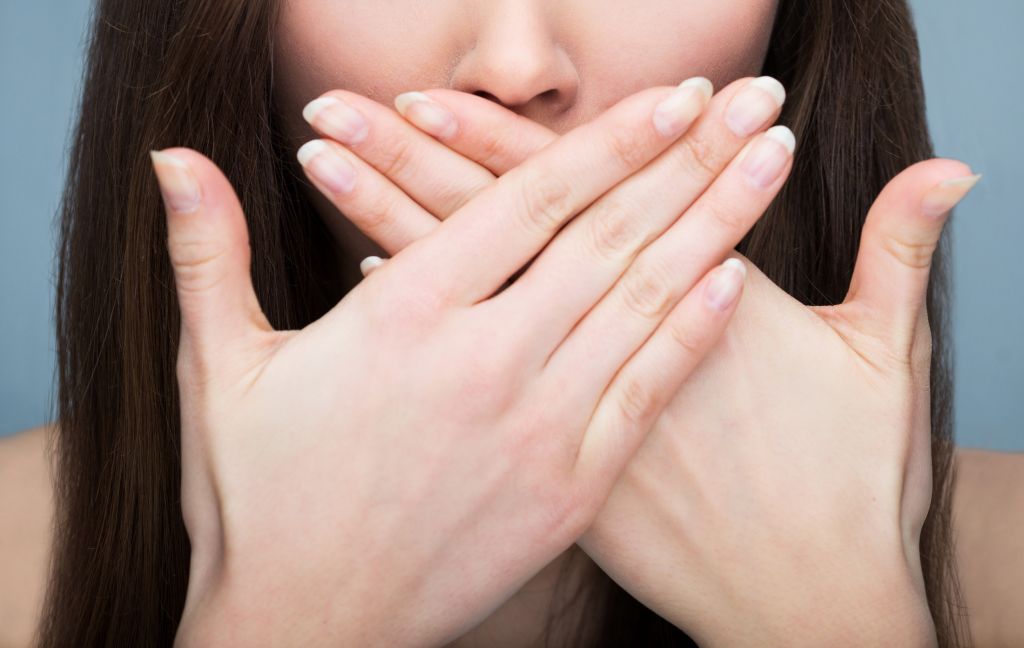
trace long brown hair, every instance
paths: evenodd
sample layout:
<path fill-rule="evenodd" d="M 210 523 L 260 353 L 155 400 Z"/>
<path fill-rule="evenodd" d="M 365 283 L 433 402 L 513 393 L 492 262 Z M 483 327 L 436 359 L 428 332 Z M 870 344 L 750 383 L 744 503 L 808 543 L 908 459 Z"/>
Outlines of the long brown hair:
<path fill-rule="evenodd" d="M 178 391 L 174 372 L 179 321 L 166 245 L 165 217 L 147 151 L 181 144 L 205 153 L 225 172 L 241 198 L 249 224 L 254 285 L 269 320 L 277 328 L 300 328 L 328 311 L 358 280 L 357 260 L 345 258 L 309 202 L 274 111 L 273 37 L 278 10 L 275 0 L 187 0 L 143 3 L 139 0 L 98 0 L 93 16 L 84 87 L 62 204 L 56 303 L 58 368 L 57 503 L 53 561 L 40 639 L 42 646 L 170 646 L 182 611 L 187 583 L 189 544 L 180 513 Z M 841 303 L 849 284 L 864 216 L 883 185 L 905 166 L 931 156 L 915 33 L 905 0 L 781 0 L 765 69 L 788 87 L 790 99 L 781 120 L 794 130 L 801 144 L 791 179 L 768 213 L 738 247 L 778 285 L 806 304 Z M 949 522 L 952 477 L 951 384 L 947 282 L 948 239 L 936 253 L 927 303 L 933 334 L 932 378 L 933 500 L 922 534 L 921 554 L 930 605 L 942 647 L 965 644 Z M 579 645 L 586 629 L 593 645 L 689 646 L 688 637 L 637 602 L 601 573 L 588 588 L 600 613 L 568 643 Z"/>

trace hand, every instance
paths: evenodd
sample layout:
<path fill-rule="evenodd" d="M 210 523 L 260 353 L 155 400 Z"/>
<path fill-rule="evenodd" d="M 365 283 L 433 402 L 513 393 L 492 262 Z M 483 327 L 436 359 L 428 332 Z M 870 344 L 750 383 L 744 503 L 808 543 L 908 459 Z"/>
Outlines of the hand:
<path fill-rule="evenodd" d="M 616 487 L 612 499 L 600 515 L 591 532 L 581 541 L 614 577 L 642 601 L 693 632 L 699 632 L 700 623 L 688 621 L 683 611 L 675 610 L 679 588 L 687 589 L 686 574 L 680 575 L 679 565 L 691 563 L 697 552 L 680 547 L 682 539 L 695 536 L 685 528 L 697 513 L 690 509 L 703 510 L 709 515 L 724 513 L 729 509 L 717 500 L 731 501 L 732 491 L 739 489 L 740 499 L 757 515 L 750 518 L 750 541 L 778 530 L 781 522 L 795 515 L 808 523 L 802 532 L 775 538 L 774 544 L 764 543 L 767 547 L 775 547 L 783 555 L 792 555 L 795 548 L 813 550 L 804 557 L 811 564 L 827 545 L 815 546 L 815 542 L 825 538 L 830 531 L 827 517 L 815 520 L 812 513 L 822 511 L 822 502 L 808 502 L 798 497 L 782 502 L 758 502 L 755 497 L 766 493 L 758 489 L 751 498 L 743 472 L 734 469 L 723 474 L 714 482 L 718 491 L 710 489 L 715 501 L 705 502 L 703 507 L 691 507 L 690 502 L 700 502 L 684 490 L 698 485 L 683 478 L 688 456 L 701 457 L 707 466 L 720 466 L 723 457 L 702 455 L 692 449 L 708 446 L 705 440 L 690 438 L 696 434 L 716 436 L 724 433 L 743 438 L 732 429 L 747 423 L 739 432 L 755 434 L 760 430 L 795 428 L 814 435 L 813 417 L 807 416 L 807 403 L 823 402 L 816 412 L 826 417 L 837 417 L 849 409 L 850 400 L 818 400 L 802 397 L 801 382 L 778 381 L 778 376 L 793 373 L 820 389 L 829 384 L 841 392 L 851 370 L 860 380 L 876 378 L 851 363 L 837 374 L 838 380 L 826 383 L 818 382 L 821 366 L 802 367 L 807 373 L 800 374 L 793 364 L 779 364 L 781 357 L 796 363 L 811 357 L 806 349 L 796 347 L 791 355 L 773 353 L 768 355 L 769 344 L 749 342 L 767 337 L 765 331 L 781 331 L 779 339 L 803 343 L 807 350 L 820 347 L 831 359 L 859 353 L 859 347 L 848 345 L 846 352 L 828 351 L 843 334 L 863 342 L 880 339 L 871 354 L 899 359 L 899 346 L 913 348 L 917 364 L 881 375 L 879 385 L 889 385 L 894 391 L 874 394 L 880 409 L 892 408 L 922 412 L 924 419 L 909 420 L 908 415 L 887 420 L 884 429 L 893 431 L 889 444 L 880 446 L 892 461 L 898 461 L 900 456 L 909 456 L 909 462 L 904 477 L 908 486 L 897 497 L 889 493 L 888 502 L 902 508 L 899 518 L 903 537 L 898 549 L 907 557 L 894 569 L 890 567 L 899 553 L 888 553 L 888 564 L 876 560 L 877 571 L 858 563 L 859 558 L 846 544 L 833 542 L 834 548 L 849 559 L 846 567 L 855 566 L 862 580 L 873 580 L 873 590 L 862 589 L 854 595 L 887 594 L 846 610 L 840 609 L 844 601 L 832 596 L 813 596 L 820 593 L 820 574 L 809 574 L 811 583 L 802 583 L 791 574 L 784 574 L 773 589 L 760 591 L 762 600 L 755 596 L 745 604 L 768 617 L 754 632 L 774 629 L 790 643 L 800 639 L 814 643 L 814 632 L 842 632 L 843 624 L 866 623 L 859 630 L 862 634 L 869 627 L 888 633 L 889 641 L 903 633 L 910 638 L 916 631 L 928 641 L 931 623 L 924 603 L 917 549 L 920 525 L 927 510 L 930 490 L 930 472 L 927 376 L 930 348 L 922 300 L 928 269 L 920 267 L 923 255 L 929 255 L 941 229 L 936 223 L 914 226 L 918 208 L 922 205 L 922 193 L 944 178 L 955 177 L 966 172 L 962 164 L 945 161 L 933 161 L 912 169 L 893 182 L 880 198 L 867 222 L 857 276 L 870 287 L 861 291 L 862 299 L 856 299 L 857 291 L 851 289 L 850 297 L 843 307 L 806 309 L 791 299 L 753 268 L 758 279 L 751 288 L 757 292 L 758 300 L 746 297 L 738 312 L 745 314 L 729 327 L 729 339 L 744 340 L 744 354 L 738 353 L 739 345 L 722 343 L 711 354 L 722 359 L 698 370 L 659 420 L 655 429 Z M 510 146 L 501 147 L 500 143 L 539 142 L 538 149 L 556 137 L 541 126 L 526 122 L 489 103 L 440 91 L 430 92 L 457 113 L 459 126 L 453 147 L 471 157 L 485 157 L 479 154 L 485 150 L 490 158 L 501 160 L 499 170 L 511 169 L 522 154 Z M 810 470 L 795 473 L 777 462 L 764 465 L 757 453 L 742 454 L 746 446 L 738 444 L 716 447 L 718 453 L 737 453 L 737 457 L 725 457 L 727 465 L 735 467 L 750 465 L 758 469 L 753 474 L 764 473 L 763 489 L 774 485 L 776 491 L 789 480 L 786 475 L 799 474 L 802 479 L 801 486 L 817 478 L 824 484 L 835 484 L 858 478 L 857 454 L 851 454 L 850 461 L 840 459 L 843 470 L 835 474 L 820 475 Z M 784 447 L 795 450 L 795 457 L 821 473 L 822 452 L 842 447 L 843 439 L 830 440 L 836 447 L 829 449 L 816 437 L 806 446 L 798 445 L 807 440 L 787 441 Z M 932 215 L 939 215 L 967 190 L 973 179 L 966 179 L 937 190 L 940 195 L 930 197 L 928 208 Z M 916 305 L 918 315 L 909 334 L 904 326 L 904 337 L 893 340 L 879 334 L 887 319 L 898 321 L 900 311 L 914 313 Z M 899 291 L 908 289 L 880 280 L 877 273 L 898 272 L 895 276 L 917 276 L 920 291 L 909 295 L 909 303 L 899 304 Z M 741 382 L 748 390 L 756 387 L 763 396 L 759 399 L 720 399 L 718 393 L 737 392 L 731 376 L 746 377 Z M 809 600 L 813 605 L 801 609 L 822 611 L 826 618 L 835 619 L 832 624 L 815 623 L 812 627 L 801 623 L 794 616 Z M 784 406 L 777 420 L 768 422 L 748 421 L 729 412 L 738 403 L 741 411 L 756 415 L 778 410 L 781 402 Z M 834 521 L 857 505 L 856 501 L 845 504 L 829 501 L 825 511 Z M 425 171 L 441 163 L 442 155 L 431 157 L 418 156 L 422 183 L 428 182 Z M 695 600 L 692 594 L 688 596 L 692 608 L 704 610 L 714 605 L 713 597 L 705 596 L 711 590 L 704 590 L 705 600 Z M 380 219 L 389 223 L 388 231 L 397 236 L 406 229 L 401 225 L 402 217 Z M 750 558 L 741 554 L 742 560 L 738 562 L 724 552 L 718 558 L 730 564 L 749 566 Z M 720 564 L 716 561 L 704 566 L 705 580 L 712 580 Z M 733 575 L 731 586 L 751 588 L 752 580 Z M 900 439 L 916 439 L 914 446 L 901 452 Z M 744 371 L 747 364 L 755 368 L 760 380 L 751 379 Z M 900 619 L 891 612 L 901 605 L 910 613 Z M 708 632 L 728 643 L 730 634 L 726 631 Z M 845 314 L 870 312 L 873 307 L 877 312 L 869 316 L 847 318 Z M 736 622 L 738 615 L 733 614 L 729 629 L 744 631 Z M 772 610 L 788 611 L 790 615 L 771 619 Z M 851 428 L 868 425 L 867 421 L 853 418 Z M 906 251 L 916 253 L 917 257 L 905 255 L 901 245 L 912 244 Z M 415 173 L 408 173 L 407 185 L 415 185 Z M 896 305 L 885 302 L 886 288 L 890 299 L 897 297 Z M 882 287 L 882 297 L 872 300 L 871 295 L 879 292 L 878 284 Z M 721 579 L 718 590 L 726 589 L 727 579 Z M 822 610 L 823 602 L 839 610 Z M 865 480 L 860 475 L 870 488 L 878 488 L 878 484 Z M 767 551 L 757 551 L 758 564 Z M 404 138 L 405 133 L 395 132 L 394 139 Z M 834 426 L 831 420 L 823 424 L 827 430 Z M 894 530 L 890 524 L 887 535 L 892 538 Z M 770 573 L 770 570 L 756 570 L 748 573 Z M 720 528 L 717 532 L 728 534 L 729 528 Z M 897 214 L 884 221 L 883 214 Z M 721 512 L 716 513 L 710 505 L 717 505 Z M 892 474 L 882 476 L 891 483 Z M 808 388 L 806 394 L 816 394 L 815 390 Z M 772 484 L 773 470 L 779 472 Z M 760 546 L 755 543 L 745 542 L 745 546 Z M 924 247 L 912 247 L 923 240 Z M 911 264 L 909 270 L 903 266 L 908 260 Z M 887 313 L 886 307 L 898 309 Z M 831 470 L 835 465 L 823 464 Z M 714 538 L 704 538 L 709 542 L 715 542 Z M 890 552 L 898 545 L 889 545 Z M 770 594 L 771 600 L 762 599 Z M 704 545 L 697 543 L 698 550 Z"/>
<path fill-rule="evenodd" d="M 671 402 L 617 484 L 607 504 L 579 544 L 622 586 L 705 645 L 935 645 L 934 628 L 928 610 L 919 555 L 920 534 L 931 498 L 929 387 L 931 343 L 924 302 L 931 258 L 947 213 L 976 180 L 963 163 L 934 159 L 911 167 L 890 182 L 867 215 L 852 284 L 843 305 L 808 308 L 791 298 L 748 262 L 750 277 L 744 299 L 722 339 Z"/>
<path fill-rule="evenodd" d="M 300 331 L 274 331 L 263 314 L 251 284 L 246 223 L 233 188 L 210 160 L 189 149 L 171 149 L 152 156 L 167 208 L 168 244 L 182 316 L 177 368 L 182 414 L 182 512 L 192 545 L 189 590 L 177 644 L 266 645 L 329 643 L 407 645 L 443 642 L 469 629 L 576 539 L 595 514 L 661 408 L 723 329 L 741 289 L 742 273 L 728 267 L 657 293 L 648 266 L 629 264 L 634 238 L 613 239 L 622 246 L 593 248 L 587 235 L 620 232 L 613 219 L 651 182 L 645 164 L 668 148 L 700 113 L 707 100 L 698 86 L 679 91 L 657 87 L 629 97 L 482 191 L 427 237 L 412 244 L 322 318 Z M 629 233 L 649 239 L 669 218 L 668 207 L 653 206 Z M 531 272 L 495 298 L 500 283 L 547 244 Z M 333 169 L 329 150 L 308 161 L 310 173 L 322 178 Z M 566 299 L 560 282 L 570 272 L 589 278 Z M 602 362 L 591 362 L 586 351 L 601 333 Z M 600 329 L 607 318 L 633 323 L 612 334 Z M 655 113 L 658 101 L 676 97 L 672 113 Z M 609 290 L 624 273 L 627 290 Z M 572 380 L 582 366 L 590 380 Z"/>

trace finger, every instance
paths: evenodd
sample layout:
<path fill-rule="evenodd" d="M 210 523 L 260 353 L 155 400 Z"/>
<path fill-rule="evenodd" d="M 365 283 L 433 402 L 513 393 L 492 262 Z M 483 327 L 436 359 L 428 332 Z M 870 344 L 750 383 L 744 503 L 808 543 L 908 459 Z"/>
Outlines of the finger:
<path fill-rule="evenodd" d="M 394 255 L 415 241 L 426 236 L 436 229 L 439 221 L 372 167 L 339 144 L 331 140 L 316 139 L 306 143 L 298 150 L 297 157 L 307 176 L 317 189 L 349 220 L 368 237 L 379 244 L 390 255 Z"/>
<path fill-rule="evenodd" d="M 511 312 L 545 312 L 548 317 L 528 325 L 522 333 L 543 339 L 546 354 L 563 343 L 577 324 L 625 274 L 643 249 L 664 233 L 676 221 L 693 221 L 684 214 L 718 178 L 750 138 L 736 134 L 729 126 L 731 112 L 739 108 L 757 112 L 760 125 L 771 123 L 780 112 L 785 93 L 780 84 L 772 79 L 770 91 L 764 88 L 766 81 L 746 79 L 737 81 L 713 97 L 696 124 L 655 161 L 602 196 L 583 216 L 574 220 L 540 255 L 522 277 L 497 297 L 495 307 Z M 630 316 L 646 329 L 639 341 L 616 335 L 616 342 L 633 345 L 614 352 L 615 359 L 626 358 L 697 279 L 725 256 L 746 229 L 762 212 L 767 191 L 753 191 L 734 169 L 726 182 L 738 192 L 736 202 L 731 195 L 714 197 L 718 217 L 729 220 L 727 236 L 720 229 L 710 232 L 706 222 L 692 236 L 700 249 L 698 258 L 707 262 L 699 267 L 692 259 L 681 277 L 662 273 L 624 284 L 645 294 L 629 294 L 626 303 L 640 309 Z M 647 280 L 656 280 L 661 292 L 653 295 Z"/>
<path fill-rule="evenodd" d="M 430 187 L 437 184 L 438 168 L 443 170 L 450 157 L 467 158 L 501 175 L 519 164 L 558 137 L 554 132 L 491 101 L 464 92 L 432 89 L 429 93 L 413 92 L 401 94 L 395 100 L 397 110 L 412 123 L 444 143 L 440 152 L 426 146 L 414 164 L 426 171 L 401 182 L 405 186 L 432 196 Z M 451 196 L 439 196 L 437 200 L 421 199 L 430 210 L 430 218 L 424 218 L 425 209 L 417 209 L 396 198 L 383 202 L 394 208 L 389 210 L 360 211 L 352 203 L 341 208 L 340 201 L 334 201 L 340 212 L 392 256 L 414 241 L 425 236 L 452 212 L 466 203 L 485 186 L 456 169 L 451 171 Z M 329 136 L 343 129 L 329 126 L 332 98 L 329 92 L 327 97 L 314 100 L 303 113 L 319 132 Z M 378 113 L 391 113 L 374 102 L 366 100 L 372 106 L 364 108 L 371 122 Z M 391 192 L 375 179 L 371 182 L 382 192 Z M 399 164 L 398 169 L 403 172 L 410 171 L 411 164 Z M 392 117 L 384 116 L 378 130 L 391 121 Z M 369 153 L 380 152 L 381 146 L 370 146 Z M 328 108 L 322 109 L 315 104 L 327 100 Z M 363 151 L 355 147 L 351 152 L 358 155 Z M 451 128 L 449 120 L 453 120 L 457 127 Z M 449 117 L 438 117 L 439 113 L 447 113 Z"/>
<path fill-rule="evenodd" d="M 341 90 L 333 90 L 309 103 L 303 111 L 303 116 L 318 132 L 342 144 L 395 185 L 436 219 L 443 220 L 463 206 L 469 199 L 493 183 L 494 175 L 484 167 L 456 153 L 443 144 L 413 126 L 395 111 L 359 94 Z"/>
<path fill-rule="evenodd" d="M 742 292 L 746 271 L 742 260 L 730 258 L 707 274 L 679 303 L 665 319 L 651 337 L 620 370 L 601 398 L 578 451 L 576 472 L 581 488 L 603 487 L 610 488 L 659 416 L 686 379 L 718 341 L 735 311 Z"/>
<path fill-rule="evenodd" d="M 493 176 L 501 176 L 559 138 L 555 132 L 490 100 L 468 93 L 445 89 L 432 89 L 422 92 L 405 93 L 396 97 L 395 105 L 399 112 L 414 125 L 442 142 L 453 151 L 487 168 Z M 445 119 L 437 116 L 448 112 L 457 127 L 453 130 L 445 126 Z"/>
<path fill-rule="evenodd" d="M 579 323 L 548 361 L 547 369 L 557 376 L 577 376 L 580 363 L 586 363 L 588 371 L 571 385 L 583 398 L 602 390 L 610 378 L 661 322 L 664 316 L 705 272 L 719 263 L 745 235 L 766 210 L 783 185 L 792 167 L 794 137 L 787 127 L 777 126 L 753 141 L 729 166 L 682 217 L 665 233 L 645 249 L 611 290 Z"/>
<path fill-rule="evenodd" d="M 235 346 L 252 331 L 273 331 L 257 300 L 250 274 L 250 252 L 247 224 L 239 201 L 227 178 L 211 161 L 194 151 L 182 147 L 152 152 L 151 156 L 166 208 L 169 252 L 181 314 L 182 333 L 202 355 Z"/>
<path fill-rule="evenodd" d="M 411 264 L 409 274 L 417 274 L 413 268 L 431 267 L 431 274 L 416 278 L 418 290 L 443 303 L 472 305 L 495 293 L 503 282 L 535 256 L 567 222 L 605 192 L 643 166 L 674 142 L 704 108 L 704 91 L 700 87 L 684 82 L 680 87 L 648 89 L 625 98 L 593 121 L 574 129 L 518 167 L 508 172 L 450 217 L 429 236 L 408 247 L 402 256 Z M 671 113 L 655 110 L 662 100 L 668 100 Z M 404 261 L 398 256 L 392 260 L 396 266 Z"/>
<path fill-rule="evenodd" d="M 967 165 L 954 160 L 934 159 L 915 164 L 899 174 L 887 184 L 869 211 L 863 228 L 850 288 L 841 308 L 863 315 L 857 320 L 879 338 L 897 343 L 899 349 L 910 349 L 920 310 L 924 308 L 932 259 L 951 209 L 964 198 L 980 179 Z"/>

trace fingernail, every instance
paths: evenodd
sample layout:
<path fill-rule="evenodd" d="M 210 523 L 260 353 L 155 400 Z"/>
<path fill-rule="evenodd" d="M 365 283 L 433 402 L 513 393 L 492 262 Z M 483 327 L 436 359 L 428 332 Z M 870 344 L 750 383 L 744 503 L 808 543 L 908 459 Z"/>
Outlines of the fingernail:
<path fill-rule="evenodd" d="M 189 213 L 197 211 L 201 202 L 200 187 L 188 163 L 172 155 L 154 150 L 150 150 L 151 159 L 161 192 L 165 203 L 170 210 L 177 213 Z"/>
<path fill-rule="evenodd" d="M 739 294 L 747 273 L 743 262 L 735 258 L 729 258 L 716 269 L 708 284 L 705 297 L 709 306 L 720 311 L 725 311 L 735 302 Z"/>
<path fill-rule="evenodd" d="M 311 101 L 303 110 L 303 116 L 306 121 L 337 141 L 350 145 L 358 144 L 367 138 L 369 130 L 368 123 L 359 111 L 336 97 L 324 96 Z"/>
<path fill-rule="evenodd" d="M 764 126 L 784 104 L 786 96 L 785 90 L 781 83 L 774 78 L 765 76 L 753 80 L 731 100 L 726 112 L 725 121 L 730 130 L 739 137 L 747 137 Z"/>
<path fill-rule="evenodd" d="M 384 260 L 376 256 L 367 256 L 360 264 L 360 269 L 364 277 L 368 276 L 372 271 L 383 264 Z"/>
<path fill-rule="evenodd" d="M 408 92 L 397 95 L 394 102 L 397 111 L 419 128 L 441 139 L 450 138 L 457 132 L 457 123 L 455 117 L 448 109 L 421 92 Z"/>
<path fill-rule="evenodd" d="M 323 140 L 311 140 L 302 146 L 297 153 L 297 157 L 300 163 L 309 174 L 332 191 L 336 193 L 348 193 L 353 189 L 356 177 L 356 172 L 349 162 L 336 152 Z"/>
<path fill-rule="evenodd" d="M 713 86 L 709 79 L 702 77 L 695 77 L 682 82 L 671 94 L 657 105 L 653 114 L 653 122 L 656 129 L 662 134 L 668 137 L 672 137 L 680 134 L 689 127 L 704 109 L 713 94 Z"/>
<path fill-rule="evenodd" d="M 942 182 L 930 190 L 925 196 L 922 203 L 922 213 L 929 218 L 940 218 L 955 207 L 969 193 L 982 177 L 981 173 Z"/>
<path fill-rule="evenodd" d="M 750 184 L 759 189 L 766 189 L 774 183 L 784 170 L 789 159 L 795 150 L 795 137 L 791 130 L 784 126 L 774 126 L 753 142 L 743 156 L 741 163 L 741 169 Z"/>

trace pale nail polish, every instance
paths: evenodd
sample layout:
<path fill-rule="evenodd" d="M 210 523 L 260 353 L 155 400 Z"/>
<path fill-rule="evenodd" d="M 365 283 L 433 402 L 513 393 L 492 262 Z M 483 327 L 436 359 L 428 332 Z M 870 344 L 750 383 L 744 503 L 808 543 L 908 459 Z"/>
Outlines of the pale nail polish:
<path fill-rule="evenodd" d="M 784 104 L 786 96 L 785 90 L 781 83 L 774 78 L 765 76 L 753 80 L 731 100 L 725 115 L 725 123 L 733 133 L 740 137 L 747 137 L 765 125 Z"/>
<path fill-rule="evenodd" d="M 330 96 L 325 96 L 316 99 L 306 105 L 302 113 L 305 120 L 319 129 L 328 136 L 344 144 L 353 145 L 358 144 L 367 139 L 369 128 L 367 121 L 360 112 L 338 98 Z"/>
<path fill-rule="evenodd" d="M 960 178 L 944 181 L 929 191 L 925 196 L 922 202 L 922 213 L 928 218 L 936 219 L 941 217 L 954 208 L 969 193 L 983 176 L 978 174 Z"/>
<path fill-rule="evenodd" d="M 736 301 L 746 277 L 747 271 L 743 262 L 735 258 L 730 258 L 718 267 L 709 281 L 705 297 L 707 302 L 711 307 L 721 311 L 727 310 Z"/>
<path fill-rule="evenodd" d="M 355 186 L 356 172 L 350 163 L 337 153 L 323 140 L 312 140 L 302 146 L 297 153 L 297 157 L 300 163 L 310 175 L 335 193 L 350 193 Z"/>
<path fill-rule="evenodd" d="M 397 95 L 394 102 L 397 111 L 420 129 L 441 139 L 450 138 L 457 132 L 457 123 L 453 114 L 446 108 L 422 92 L 407 92 Z"/>
<path fill-rule="evenodd" d="M 795 137 L 791 130 L 784 126 L 777 126 L 770 129 L 754 141 L 744 153 L 741 162 L 741 169 L 750 184 L 759 189 L 766 189 L 778 179 L 795 150 Z"/>
<path fill-rule="evenodd" d="M 177 213 L 189 213 L 197 211 L 201 203 L 201 194 L 199 184 L 194 175 L 189 164 L 175 156 L 151 149 L 150 155 L 163 199 L 170 210 Z"/>
<path fill-rule="evenodd" d="M 384 263 L 384 260 L 376 256 L 367 256 L 360 264 L 360 269 L 364 277 L 368 276 L 372 271 L 380 266 Z"/>
<path fill-rule="evenodd" d="M 656 106 L 652 119 L 656 130 L 664 136 L 671 137 L 678 135 L 688 128 L 704 109 L 713 94 L 713 87 L 711 81 L 702 77 L 694 77 L 683 82 L 667 97 Z"/>

